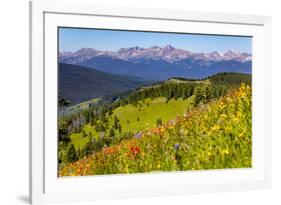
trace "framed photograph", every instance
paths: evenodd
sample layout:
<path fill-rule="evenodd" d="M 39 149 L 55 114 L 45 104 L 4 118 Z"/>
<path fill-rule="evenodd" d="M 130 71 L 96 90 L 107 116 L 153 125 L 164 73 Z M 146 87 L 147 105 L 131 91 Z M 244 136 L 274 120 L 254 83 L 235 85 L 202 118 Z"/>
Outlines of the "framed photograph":
<path fill-rule="evenodd" d="M 32 204 L 153 196 L 245 190 L 271 187 L 271 18 L 262 16 L 165 10 L 109 7 L 83 4 L 44 2 L 30 2 L 30 187 L 30 200 Z"/>

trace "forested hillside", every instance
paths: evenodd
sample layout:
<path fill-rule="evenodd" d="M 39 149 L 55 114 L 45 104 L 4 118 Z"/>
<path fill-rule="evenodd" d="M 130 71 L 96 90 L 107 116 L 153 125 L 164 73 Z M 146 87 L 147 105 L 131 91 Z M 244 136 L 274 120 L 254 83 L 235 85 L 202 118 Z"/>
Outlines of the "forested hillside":
<path fill-rule="evenodd" d="M 59 96 L 63 99 L 67 100 L 73 105 L 78 103 L 107 95 L 111 95 L 121 93 L 127 90 L 134 89 L 144 84 L 144 80 L 140 78 L 130 76 L 122 75 L 116 75 L 103 72 L 97 70 L 93 68 L 89 68 L 76 65 L 67 64 L 59 63 Z"/>
<path fill-rule="evenodd" d="M 86 109 L 82 109 L 78 112 L 68 114 L 60 117 L 59 122 L 59 163 L 61 176 L 74 175 L 134 172 L 139 172 L 157 170 L 178 170 L 220 168 L 232 166 L 247 167 L 251 165 L 250 155 L 251 125 L 251 87 L 251 75 L 232 73 L 222 73 L 200 80 L 196 80 L 180 78 L 173 78 L 146 86 L 142 86 L 128 93 L 114 96 L 109 100 L 100 100 L 98 105 L 93 105 Z M 210 151 L 205 155 L 194 157 L 203 149 L 207 149 L 206 145 Z M 185 160 L 194 159 L 197 164 L 189 165 Z M 212 164 L 206 164 L 211 155 L 215 160 Z M 236 156 L 230 160 L 226 157 L 232 152 Z M 138 159 L 132 164 L 128 163 L 127 159 Z M 169 157 L 168 164 L 164 165 L 164 157 Z M 207 131 L 212 133 L 217 135 L 207 135 Z M 234 119 L 241 120 L 235 124 Z M 238 149 L 244 152 L 239 155 Z M 204 141 L 204 146 L 198 145 Z M 76 168 L 82 169 L 77 173 Z M 148 153 L 143 157 L 141 153 Z M 126 152 L 127 158 L 123 159 Z M 120 161 L 124 160 L 125 165 Z M 143 163 L 148 163 L 144 167 Z M 160 158 L 156 159 L 157 154 Z M 166 142 L 168 147 L 164 146 Z"/>

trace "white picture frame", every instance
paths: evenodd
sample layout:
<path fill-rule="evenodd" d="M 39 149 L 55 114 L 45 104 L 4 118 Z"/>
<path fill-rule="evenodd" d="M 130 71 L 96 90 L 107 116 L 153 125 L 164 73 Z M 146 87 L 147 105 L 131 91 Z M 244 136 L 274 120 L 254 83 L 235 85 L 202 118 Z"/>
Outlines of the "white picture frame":
<path fill-rule="evenodd" d="M 171 10 L 98 6 L 89 4 L 36 1 L 30 3 L 30 134 L 30 203 L 39 204 L 54 202 L 67 202 L 135 197 L 156 196 L 226 191 L 235 191 L 266 188 L 271 187 L 271 18 L 263 16 L 228 14 Z M 57 173 L 56 110 L 57 86 L 57 36 L 56 29 L 60 26 L 85 27 L 97 28 L 96 27 L 133 30 L 164 31 L 242 35 L 248 35 L 253 36 L 253 162 L 253 168 L 249 169 L 198 171 L 163 173 L 104 176 L 58 178 Z"/>

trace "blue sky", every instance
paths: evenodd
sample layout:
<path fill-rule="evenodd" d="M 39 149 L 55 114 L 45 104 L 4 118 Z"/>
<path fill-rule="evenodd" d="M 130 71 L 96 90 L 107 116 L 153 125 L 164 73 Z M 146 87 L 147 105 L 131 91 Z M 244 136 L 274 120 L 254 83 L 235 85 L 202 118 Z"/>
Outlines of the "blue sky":
<path fill-rule="evenodd" d="M 120 31 L 106 30 L 90 29 L 68 28 L 59 28 L 59 51 L 75 51 L 81 48 L 86 47 L 93 48 L 104 51 L 115 51 L 121 48 L 134 47 L 134 46 L 145 47 L 158 46 L 162 47 L 169 44 L 176 48 L 187 50 L 193 52 L 214 52 L 212 51 L 224 52 L 228 50 L 234 50 L 234 51 L 251 53 L 252 46 L 251 45 L 252 40 L 251 37 L 230 36 L 208 35 L 182 34 L 167 33 L 147 32 Z"/>

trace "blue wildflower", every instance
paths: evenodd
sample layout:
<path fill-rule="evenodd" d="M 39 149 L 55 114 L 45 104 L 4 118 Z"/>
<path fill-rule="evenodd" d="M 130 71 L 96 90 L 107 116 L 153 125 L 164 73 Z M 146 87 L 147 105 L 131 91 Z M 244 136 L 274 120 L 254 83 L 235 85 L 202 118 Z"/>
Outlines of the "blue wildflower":
<path fill-rule="evenodd" d="M 142 135 L 141 131 L 140 133 L 135 134 L 134 137 L 136 138 L 140 138 Z"/>
<path fill-rule="evenodd" d="M 174 148 L 175 150 L 179 150 L 180 145 L 181 144 L 177 143 L 175 145 L 174 143 Z"/>

